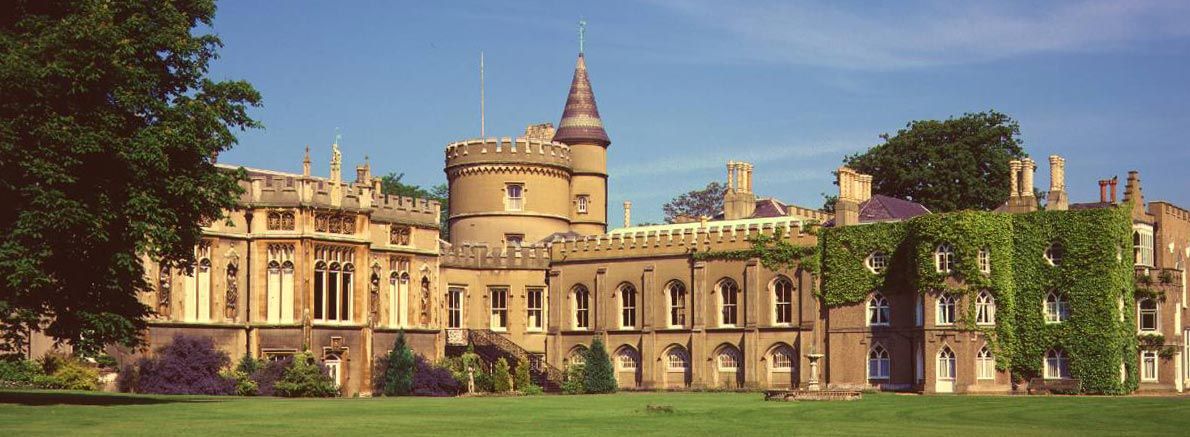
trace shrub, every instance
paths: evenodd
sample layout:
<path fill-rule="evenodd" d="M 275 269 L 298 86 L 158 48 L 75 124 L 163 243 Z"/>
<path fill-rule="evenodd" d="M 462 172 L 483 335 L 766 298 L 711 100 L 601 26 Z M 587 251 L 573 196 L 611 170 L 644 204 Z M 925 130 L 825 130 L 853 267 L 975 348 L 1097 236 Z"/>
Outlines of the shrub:
<path fill-rule="evenodd" d="M 86 390 L 91 391 L 99 389 L 98 370 L 93 366 L 75 357 L 56 354 L 47 354 L 40 361 L 42 369 L 42 373 L 34 376 L 34 386 L 41 388 L 75 390 Z"/>
<path fill-rule="evenodd" d="M 527 361 L 519 362 L 515 370 L 514 378 L 515 382 L 515 388 L 523 394 L 528 390 L 535 386 L 531 378 L 529 369 L 530 365 Z"/>
<path fill-rule="evenodd" d="M 33 387 L 35 378 L 39 376 L 44 376 L 44 372 L 40 364 L 31 360 L 15 359 L 0 360 L 0 388 L 14 388 Z"/>
<path fill-rule="evenodd" d="M 116 382 L 117 389 L 119 392 L 128 393 L 134 392 L 137 385 L 137 375 L 136 366 L 130 363 L 128 363 L 120 367 L 117 377 Z"/>
<path fill-rule="evenodd" d="M 119 366 L 118 362 L 115 357 L 105 353 L 102 353 L 95 357 L 94 360 L 97 365 L 103 368 L 110 369 L 117 369 Z"/>
<path fill-rule="evenodd" d="M 412 389 L 414 374 L 414 354 L 407 344 L 403 331 L 399 331 L 397 335 L 393 348 L 388 355 L 388 364 L 385 379 L 384 394 L 388 396 L 409 395 Z"/>
<path fill-rule="evenodd" d="M 207 337 L 190 336 L 177 334 L 171 343 L 159 349 L 156 356 L 151 358 L 142 358 L 138 363 L 136 382 L 136 391 L 140 393 L 165 394 L 185 394 L 230 395 L 236 393 L 236 381 L 221 374 L 221 370 L 229 365 L 230 360 L 228 356 L 214 347 L 213 340 Z"/>
<path fill-rule="evenodd" d="M 412 378 L 412 394 L 418 396 L 455 396 L 463 390 L 448 367 L 433 365 L 418 354 L 415 358 L 415 368 Z"/>
<path fill-rule="evenodd" d="M 221 372 L 222 376 L 235 382 L 235 394 L 239 396 L 255 396 L 258 392 L 257 384 L 251 379 L 249 375 L 237 369 L 231 369 Z"/>
<path fill-rule="evenodd" d="M 292 365 L 285 372 L 281 379 L 276 382 L 274 388 L 276 395 L 287 397 L 336 397 L 339 393 L 338 389 L 322 365 L 316 362 L 312 353 L 307 351 L 298 354 L 293 357 Z"/>
<path fill-rule="evenodd" d="M 584 392 L 589 393 L 614 393 L 617 389 L 617 385 L 613 366 L 600 337 L 594 337 L 591 346 L 585 353 Z"/>
<path fill-rule="evenodd" d="M 528 396 L 534 396 L 541 395 L 545 392 L 542 387 L 535 385 L 527 385 L 520 389 L 519 390 L 521 395 Z"/>
<path fill-rule="evenodd" d="M 510 391 L 512 388 L 512 379 L 508 363 L 505 358 L 499 358 L 492 373 L 492 387 L 494 392 L 502 393 Z"/>
<path fill-rule="evenodd" d="M 567 369 L 566 378 L 562 385 L 562 389 L 565 394 L 581 394 L 585 392 L 584 384 L 585 378 L 585 365 L 581 364 L 572 364 Z"/>
<path fill-rule="evenodd" d="M 252 375 L 265 364 L 262 360 L 253 359 L 249 354 L 245 354 L 237 364 L 235 370 L 246 375 Z"/>
<path fill-rule="evenodd" d="M 257 394 L 261 396 L 276 396 L 275 384 L 282 378 L 293 362 L 293 357 L 285 357 L 277 360 L 265 362 L 254 372 L 250 375 L 250 379 L 257 385 Z"/>
<path fill-rule="evenodd" d="M 377 395 L 383 395 L 387 377 L 388 363 L 388 355 L 380 355 L 373 358 L 372 387 L 373 393 Z"/>

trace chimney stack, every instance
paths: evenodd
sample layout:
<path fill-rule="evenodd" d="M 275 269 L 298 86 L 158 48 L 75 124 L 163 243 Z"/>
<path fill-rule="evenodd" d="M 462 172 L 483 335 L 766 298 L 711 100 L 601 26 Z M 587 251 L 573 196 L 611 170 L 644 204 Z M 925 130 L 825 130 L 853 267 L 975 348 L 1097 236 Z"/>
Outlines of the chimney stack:
<path fill-rule="evenodd" d="M 1065 159 L 1058 155 L 1052 155 L 1049 157 L 1050 167 L 1050 189 L 1047 198 L 1046 210 L 1068 210 L 1068 195 L 1065 193 L 1064 172 Z"/>
<path fill-rule="evenodd" d="M 311 166 L 310 149 L 307 144 L 303 161 L 303 177 L 307 177 L 307 178 L 311 176 Z"/>
<path fill-rule="evenodd" d="M 1113 176 L 1113 178 L 1108 182 L 1110 187 L 1110 202 L 1113 204 L 1117 203 L 1117 194 L 1118 176 Z"/>
<path fill-rule="evenodd" d="M 1105 203 L 1108 201 L 1107 194 L 1107 186 L 1109 181 L 1105 179 L 1098 180 L 1100 191 L 1100 203 Z"/>
<path fill-rule="evenodd" d="M 871 199 L 872 183 L 873 176 L 864 174 L 858 174 L 858 182 L 859 194 L 856 200 L 861 203 Z"/>
<path fill-rule="evenodd" d="M 632 201 L 623 201 L 623 208 L 624 210 L 623 215 L 623 227 L 627 228 L 631 226 L 631 211 Z"/>
<path fill-rule="evenodd" d="M 1022 162 L 1022 184 L 1020 196 L 1023 197 L 1034 197 L 1034 173 L 1036 169 L 1036 162 L 1031 158 L 1025 158 Z"/>
<path fill-rule="evenodd" d="M 859 220 L 859 206 L 860 202 L 858 199 L 860 190 L 857 188 L 859 175 L 854 170 L 844 166 L 837 169 L 837 181 L 839 188 L 839 193 L 835 205 L 835 222 L 836 226 L 846 226 L 858 224 Z"/>
<path fill-rule="evenodd" d="M 1020 197 L 1020 187 L 1019 185 L 1021 168 L 1022 164 L 1020 160 L 1012 160 L 1009 162 L 1010 170 L 1010 198 Z"/>

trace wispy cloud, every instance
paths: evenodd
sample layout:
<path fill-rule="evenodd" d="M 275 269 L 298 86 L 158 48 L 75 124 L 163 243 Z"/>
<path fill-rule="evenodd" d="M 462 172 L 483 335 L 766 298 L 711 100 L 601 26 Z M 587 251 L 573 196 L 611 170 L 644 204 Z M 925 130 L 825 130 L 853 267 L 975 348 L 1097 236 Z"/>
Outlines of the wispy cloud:
<path fill-rule="evenodd" d="M 611 172 L 618 178 L 651 177 L 709 171 L 720 169 L 726 170 L 725 166 L 728 160 L 744 161 L 759 165 L 798 159 L 807 159 L 831 157 L 841 158 L 843 153 L 861 150 L 870 146 L 871 140 L 865 142 L 839 140 L 832 141 L 783 146 L 760 146 L 732 145 L 710 153 L 687 154 L 651 158 L 644 162 L 614 167 Z"/>
<path fill-rule="evenodd" d="M 1150 42 L 1190 37 L 1190 3 L 1183 0 L 1140 0 L 1122 1 L 1088 0 L 1073 2 L 976 2 L 961 4 L 949 1 L 931 1 L 883 5 L 866 2 L 851 3 L 848 9 L 839 2 L 812 3 L 779 1 L 740 2 L 720 0 L 656 1 L 656 5 L 690 19 L 709 34 L 706 42 L 691 46 L 713 51 L 717 58 L 727 62 L 742 61 L 776 62 L 867 70 L 885 70 L 994 61 L 1024 55 L 1060 52 L 1092 52 L 1140 46 Z"/>

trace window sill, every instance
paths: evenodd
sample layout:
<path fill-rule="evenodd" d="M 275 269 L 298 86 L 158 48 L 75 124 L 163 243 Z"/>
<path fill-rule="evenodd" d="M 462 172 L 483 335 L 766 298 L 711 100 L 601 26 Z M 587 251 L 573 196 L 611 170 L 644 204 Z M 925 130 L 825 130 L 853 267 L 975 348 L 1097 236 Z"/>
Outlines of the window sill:
<path fill-rule="evenodd" d="M 976 325 L 979 326 L 995 326 L 995 322 L 977 322 Z"/>
<path fill-rule="evenodd" d="M 888 327 L 891 325 L 888 323 L 872 323 L 874 324 L 869 324 L 866 326 L 871 327 Z"/>

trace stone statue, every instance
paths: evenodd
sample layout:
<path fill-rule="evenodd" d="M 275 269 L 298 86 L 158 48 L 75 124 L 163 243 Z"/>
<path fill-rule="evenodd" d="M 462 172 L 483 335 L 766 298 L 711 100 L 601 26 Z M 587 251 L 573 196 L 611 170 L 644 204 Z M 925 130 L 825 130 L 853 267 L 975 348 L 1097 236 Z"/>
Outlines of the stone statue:
<path fill-rule="evenodd" d="M 170 316 L 171 288 L 171 271 L 169 265 L 162 265 L 159 275 L 158 302 L 158 313 L 166 317 Z"/>
<path fill-rule="evenodd" d="M 226 271 L 227 279 L 226 292 L 225 313 L 227 318 L 234 320 L 237 314 L 238 292 L 238 285 L 237 281 L 238 275 L 238 256 L 233 249 L 228 255 L 229 260 Z"/>

